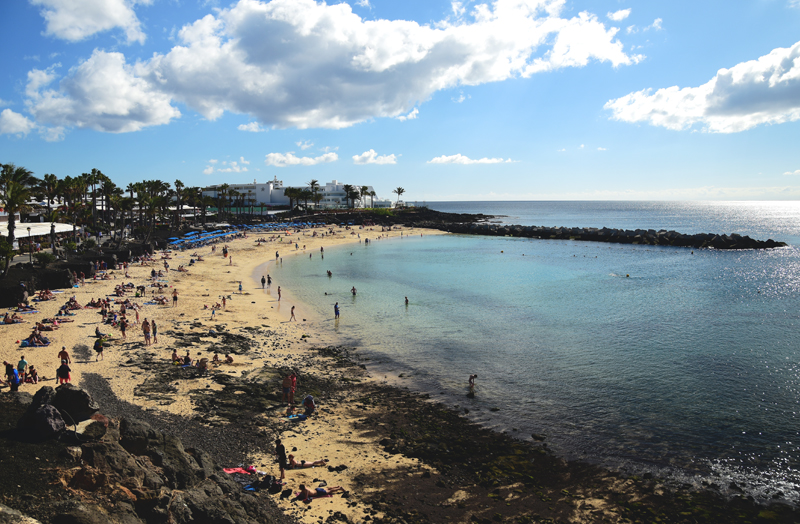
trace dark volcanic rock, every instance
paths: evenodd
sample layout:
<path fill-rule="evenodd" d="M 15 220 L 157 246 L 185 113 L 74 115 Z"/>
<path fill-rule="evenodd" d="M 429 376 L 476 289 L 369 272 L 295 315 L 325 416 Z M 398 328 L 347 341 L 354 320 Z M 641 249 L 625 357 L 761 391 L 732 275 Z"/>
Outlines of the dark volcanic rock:
<path fill-rule="evenodd" d="M 88 392 L 69 383 L 57 387 L 51 403 L 61 412 L 65 420 L 71 423 L 77 423 L 91 418 L 95 413 L 99 411 L 99 407 L 94 401 Z"/>

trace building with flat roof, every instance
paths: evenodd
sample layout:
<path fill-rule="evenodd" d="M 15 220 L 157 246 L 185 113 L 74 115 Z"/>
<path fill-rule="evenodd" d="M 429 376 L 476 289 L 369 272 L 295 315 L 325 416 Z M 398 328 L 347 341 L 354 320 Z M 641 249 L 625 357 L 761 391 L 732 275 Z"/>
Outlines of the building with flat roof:
<path fill-rule="evenodd" d="M 289 205 L 290 200 L 285 194 L 286 187 L 276 176 L 273 181 L 258 184 L 256 180 L 251 183 L 238 184 L 228 183 L 227 191 L 236 191 L 237 195 L 231 200 L 244 206 L 267 207 Z M 321 197 L 319 204 L 319 208 L 343 208 L 353 204 L 347 200 L 344 188 L 345 184 L 333 179 L 332 181 L 319 186 L 317 192 Z M 370 196 L 375 189 L 371 186 L 366 186 L 370 195 L 362 197 L 354 203 L 356 208 L 373 207 L 389 208 L 394 206 L 390 199 L 381 199 Z M 220 195 L 221 184 L 205 187 L 202 195 L 216 198 Z M 311 189 L 307 185 L 305 186 L 294 186 L 298 189 Z M 352 184 L 359 192 L 363 186 Z M 314 203 L 309 201 L 309 207 Z"/>

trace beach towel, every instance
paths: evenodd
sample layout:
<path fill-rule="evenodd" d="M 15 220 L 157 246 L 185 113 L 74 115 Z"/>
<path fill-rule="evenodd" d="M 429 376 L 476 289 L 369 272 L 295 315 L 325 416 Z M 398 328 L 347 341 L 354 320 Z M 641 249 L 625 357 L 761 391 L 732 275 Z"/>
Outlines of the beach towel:
<path fill-rule="evenodd" d="M 239 473 L 250 475 L 250 472 L 240 467 L 235 467 L 237 468 L 223 468 L 223 471 L 228 474 Z"/>
<path fill-rule="evenodd" d="M 29 341 L 27 339 L 23 340 L 22 340 L 20 344 L 20 348 L 31 347 L 46 347 L 50 345 L 50 342 L 45 343 L 44 345 L 38 346 L 31 346 Z"/>
<path fill-rule="evenodd" d="M 305 421 L 308 417 L 306 415 L 302 414 L 299 414 L 295 415 L 291 415 L 287 417 L 284 417 L 285 420 L 293 422 Z"/>
<path fill-rule="evenodd" d="M 30 314 L 39 313 L 39 311 L 37 310 L 34 310 L 30 311 L 17 311 L 17 313 L 22 314 Z"/>

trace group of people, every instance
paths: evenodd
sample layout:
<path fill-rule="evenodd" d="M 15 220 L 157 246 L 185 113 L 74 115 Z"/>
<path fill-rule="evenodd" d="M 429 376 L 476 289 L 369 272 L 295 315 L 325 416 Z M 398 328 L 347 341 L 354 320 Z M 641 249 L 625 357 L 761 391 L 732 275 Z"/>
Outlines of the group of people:
<path fill-rule="evenodd" d="M 10 363 L 4 360 L 5 369 L 6 385 L 8 385 L 11 391 L 18 391 L 19 386 L 23 383 L 29 383 L 36 384 L 39 380 L 38 372 L 34 366 L 29 364 L 23 355 L 18 363 L 16 367 Z"/>

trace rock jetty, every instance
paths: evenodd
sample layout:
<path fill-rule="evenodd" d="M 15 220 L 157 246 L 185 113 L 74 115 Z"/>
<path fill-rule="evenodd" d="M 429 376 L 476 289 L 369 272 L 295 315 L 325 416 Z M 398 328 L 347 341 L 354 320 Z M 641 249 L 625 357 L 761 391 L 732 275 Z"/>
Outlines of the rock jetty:
<path fill-rule="evenodd" d="M 647 229 L 628 230 L 604 228 L 580 228 L 509 225 L 503 225 L 487 223 L 452 223 L 445 226 L 431 224 L 430 227 L 454 233 L 495 236 L 505 236 L 529 238 L 570 240 L 663 246 L 718 249 L 722 250 L 739 249 L 767 249 L 785 247 L 787 243 L 771 240 L 761 241 L 737 234 L 723 235 L 707 233 L 685 234 L 674 231 Z"/>

